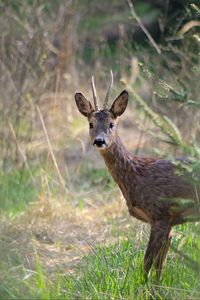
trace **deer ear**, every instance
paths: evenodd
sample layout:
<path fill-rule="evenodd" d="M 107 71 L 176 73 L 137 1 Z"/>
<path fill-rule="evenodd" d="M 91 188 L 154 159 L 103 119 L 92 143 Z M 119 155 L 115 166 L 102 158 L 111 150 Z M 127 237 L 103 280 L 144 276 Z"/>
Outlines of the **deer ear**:
<path fill-rule="evenodd" d="M 116 118 L 123 114 L 127 106 L 128 100 L 128 93 L 125 89 L 124 91 L 122 91 L 120 95 L 117 97 L 112 105 L 111 109 L 110 110 L 113 114 L 115 118 Z"/>
<path fill-rule="evenodd" d="M 82 114 L 86 117 L 88 117 L 94 110 L 90 102 L 84 97 L 82 93 L 76 93 L 75 95 L 75 99 L 77 107 L 81 114 Z"/>

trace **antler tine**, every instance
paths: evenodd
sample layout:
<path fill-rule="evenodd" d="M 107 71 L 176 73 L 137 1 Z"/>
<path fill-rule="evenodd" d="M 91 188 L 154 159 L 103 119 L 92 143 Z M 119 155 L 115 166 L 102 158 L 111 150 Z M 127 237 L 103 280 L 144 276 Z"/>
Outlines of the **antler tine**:
<path fill-rule="evenodd" d="M 107 92 L 104 103 L 103 108 L 106 109 L 108 108 L 108 105 L 109 95 L 113 85 L 113 73 L 111 69 L 110 72 L 111 78 L 110 82 Z"/>
<path fill-rule="evenodd" d="M 99 107 L 97 97 L 96 88 L 95 87 L 94 76 L 92 76 L 92 87 L 93 97 L 95 109 L 96 111 L 100 110 Z"/>

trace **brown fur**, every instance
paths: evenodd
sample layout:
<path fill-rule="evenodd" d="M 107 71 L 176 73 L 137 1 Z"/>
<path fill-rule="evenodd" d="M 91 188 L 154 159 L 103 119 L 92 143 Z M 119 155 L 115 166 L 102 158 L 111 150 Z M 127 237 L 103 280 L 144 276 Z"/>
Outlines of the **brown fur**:
<path fill-rule="evenodd" d="M 110 110 L 106 110 L 95 112 L 91 107 L 87 114 L 88 120 L 94 126 L 90 130 L 90 136 L 93 144 L 97 137 L 103 139 L 105 143 L 104 147 L 99 149 L 102 156 L 109 171 L 121 190 L 127 204 L 130 214 L 138 219 L 150 224 L 151 228 L 150 237 L 144 260 L 144 268 L 147 275 L 153 263 L 157 271 L 158 276 L 161 275 L 163 264 L 169 248 L 171 240 L 170 234 L 172 226 L 185 222 L 187 216 L 197 214 L 193 207 L 185 209 L 181 208 L 174 199 L 177 198 L 196 199 L 196 195 L 194 187 L 192 183 L 188 181 L 182 176 L 176 174 L 174 165 L 170 161 L 158 159 L 141 158 L 130 154 L 122 143 L 117 133 L 116 127 L 117 117 L 123 113 L 127 104 L 128 96 L 128 92 L 122 92 L 114 102 Z M 83 113 L 80 108 L 84 109 L 85 116 L 84 98 L 76 98 L 77 105 L 81 113 Z M 114 128 L 110 128 L 110 123 L 114 123 Z M 90 105 L 86 102 L 87 107 Z"/>

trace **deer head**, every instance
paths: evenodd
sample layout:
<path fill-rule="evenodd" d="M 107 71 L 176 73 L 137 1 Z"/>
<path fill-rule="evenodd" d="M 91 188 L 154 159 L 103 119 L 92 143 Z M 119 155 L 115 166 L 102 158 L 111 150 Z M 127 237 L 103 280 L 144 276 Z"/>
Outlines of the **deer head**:
<path fill-rule="evenodd" d="M 111 79 L 105 99 L 102 111 L 99 107 L 95 86 L 94 79 L 92 76 L 92 89 L 93 93 L 94 107 L 92 105 L 84 96 L 82 93 L 76 93 L 75 98 L 76 104 L 81 114 L 88 118 L 89 126 L 90 137 L 93 145 L 99 150 L 104 150 L 110 147 L 115 139 L 116 133 L 116 126 L 118 117 L 122 115 L 125 110 L 127 106 L 128 100 L 128 93 L 126 90 L 122 91 L 120 95 L 115 99 L 111 107 L 108 109 L 108 104 L 109 94 L 112 87 L 113 81 L 113 76 L 111 70 Z"/>

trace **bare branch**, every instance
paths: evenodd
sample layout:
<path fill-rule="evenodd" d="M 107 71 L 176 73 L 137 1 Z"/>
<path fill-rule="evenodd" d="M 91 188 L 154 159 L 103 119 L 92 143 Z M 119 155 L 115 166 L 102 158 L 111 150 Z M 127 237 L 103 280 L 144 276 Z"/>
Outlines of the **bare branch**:
<path fill-rule="evenodd" d="M 138 15 L 137 15 L 132 2 L 130 1 L 132 0 L 127 0 L 128 6 L 129 4 L 131 14 L 133 18 L 137 21 L 138 24 L 149 40 L 153 47 L 154 47 L 158 54 L 161 54 L 161 50 L 151 35 L 141 21 Z"/>

